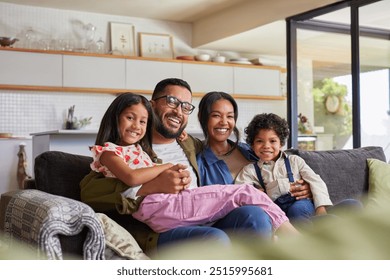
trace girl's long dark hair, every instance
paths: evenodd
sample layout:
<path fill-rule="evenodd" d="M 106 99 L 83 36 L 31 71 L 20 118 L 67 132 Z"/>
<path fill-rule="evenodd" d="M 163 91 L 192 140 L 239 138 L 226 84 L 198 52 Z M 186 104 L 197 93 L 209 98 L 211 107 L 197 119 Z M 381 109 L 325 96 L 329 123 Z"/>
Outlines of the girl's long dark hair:
<path fill-rule="evenodd" d="M 233 97 L 229 94 L 224 92 L 218 92 L 214 91 L 210 92 L 203 96 L 199 104 L 198 119 L 200 124 L 207 144 L 209 139 L 208 128 L 208 121 L 210 116 L 212 105 L 217 101 L 223 99 L 228 100 L 232 104 L 234 111 L 234 119 L 237 123 L 238 113 L 238 106 L 236 102 Z M 234 126 L 233 130 L 236 140 L 232 148 L 232 150 L 236 148 L 240 139 L 238 127 Z"/>
<path fill-rule="evenodd" d="M 119 129 L 119 115 L 127 108 L 133 105 L 142 103 L 145 107 L 148 113 L 147 129 L 146 130 L 145 136 L 141 139 L 139 143 L 146 153 L 147 152 L 151 157 L 152 151 L 152 140 L 153 118 L 153 111 L 150 103 L 144 96 L 136 94 L 130 92 L 126 92 L 121 94 L 117 96 L 108 108 L 103 117 L 100 125 L 95 143 L 95 145 L 104 145 L 105 142 L 111 142 L 115 144 L 119 145 L 121 141 Z"/>

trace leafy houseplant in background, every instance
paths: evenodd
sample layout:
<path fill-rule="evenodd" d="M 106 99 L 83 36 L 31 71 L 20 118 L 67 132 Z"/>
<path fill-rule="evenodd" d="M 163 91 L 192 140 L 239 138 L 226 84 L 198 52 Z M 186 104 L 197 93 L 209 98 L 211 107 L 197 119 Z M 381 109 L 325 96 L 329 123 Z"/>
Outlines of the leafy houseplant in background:
<path fill-rule="evenodd" d="M 326 79 L 314 83 L 313 93 L 314 101 L 314 113 L 316 122 L 316 126 L 324 126 L 324 133 L 330 134 L 334 134 L 334 147 L 337 149 L 342 149 L 352 133 L 352 107 L 346 98 L 348 92 L 346 86 L 338 83 L 331 79 L 326 78 Z"/>
<path fill-rule="evenodd" d="M 74 122 L 76 129 L 81 129 L 86 127 L 87 125 L 91 124 L 92 117 L 88 117 L 79 119 L 78 120 L 75 116 L 74 121 Z"/>

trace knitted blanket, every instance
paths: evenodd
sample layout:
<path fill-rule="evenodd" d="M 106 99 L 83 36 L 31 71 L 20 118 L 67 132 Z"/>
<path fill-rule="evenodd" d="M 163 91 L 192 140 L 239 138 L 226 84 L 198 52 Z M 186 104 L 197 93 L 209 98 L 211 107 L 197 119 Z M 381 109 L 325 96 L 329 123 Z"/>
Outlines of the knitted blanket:
<path fill-rule="evenodd" d="M 83 258 L 88 260 L 99 259 L 104 259 L 105 243 L 104 233 L 100 222 L 97 218 L 95 212 L 87 205 L 78 201 L 64 197 L 50 194 L 37 190 L 30 189 L 18 192 L 11 200 L 7 207 L 5 215 L 5 235 L 10 238 L 16 238 L 22 241 L 31 247 L 38 248 L 38 257 L 45 257 L 48 259 L 63 259 L 59 235 L 72 236 L 77 235 L 85 227 L 89 228 L 87 234 L 83 247 Z"/>

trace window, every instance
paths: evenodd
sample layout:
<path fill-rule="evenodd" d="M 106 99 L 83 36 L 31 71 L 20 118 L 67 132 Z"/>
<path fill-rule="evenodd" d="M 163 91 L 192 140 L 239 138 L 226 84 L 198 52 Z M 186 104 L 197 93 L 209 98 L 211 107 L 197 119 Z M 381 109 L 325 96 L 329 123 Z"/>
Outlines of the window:
<path fill-rule="evenodd" d="M 356 147 L 374 145 L 383 147 L 388 159 L 390 158 L 390 143 L 385 139 L 390 139 L 389 94 L 390 44 L 390 25 L 388 13 L 390 6 L 390 1 L 346 1 L 293 17 L 287 20 L 288 31 L 288 116 L 291 128 L 290 146 L 297 147 L 305 142 L 305 136 L 315 137 L 316 142 L 314 148 L 318 150 L 337 149 L 346 149 Z M 304 115 L 310 124 L 308 130 L 302 130 L 299 114 Z"/>

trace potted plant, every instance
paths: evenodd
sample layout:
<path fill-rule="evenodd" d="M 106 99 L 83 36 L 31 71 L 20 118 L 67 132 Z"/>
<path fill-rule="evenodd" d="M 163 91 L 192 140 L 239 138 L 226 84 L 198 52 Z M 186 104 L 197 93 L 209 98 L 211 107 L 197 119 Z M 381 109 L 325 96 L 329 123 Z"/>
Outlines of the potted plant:
<path fill-rule="evenodd" d="M 321 81 L 317 81 L 313 89 L 315 125 L 324 127 L 324 133 L 333 134 L 334 136 L 334 148 L 343 148 L 350 137 L 352 133 L 352 107 L 346 98 L 348 93 L 346 86 L 338 83 L 331 79 L 327 78 Z"/>

